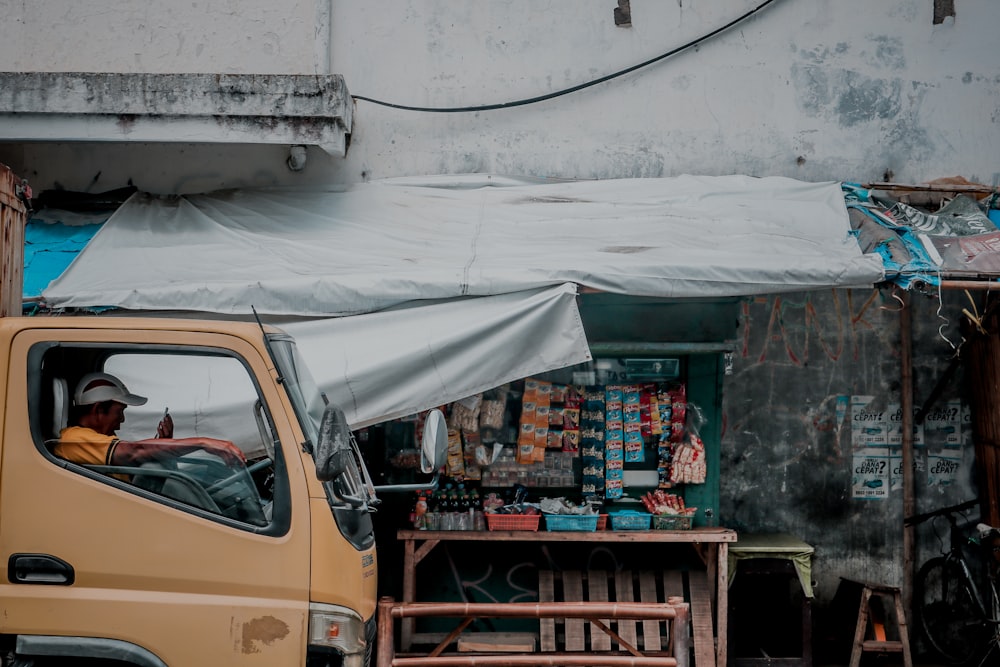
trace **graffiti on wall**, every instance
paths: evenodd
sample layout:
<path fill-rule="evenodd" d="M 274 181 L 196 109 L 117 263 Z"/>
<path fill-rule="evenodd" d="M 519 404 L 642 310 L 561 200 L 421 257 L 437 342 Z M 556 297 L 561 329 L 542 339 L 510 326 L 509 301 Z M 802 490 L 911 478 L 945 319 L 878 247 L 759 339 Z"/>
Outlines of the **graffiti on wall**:
<path fill-rule="evenodd" d="M 852 359 L 856 361 L 860 358 L 859 336 L 864 332 L 878 332 L 884 329 L 871 321 L 873 311 L 894 309 L 880 290 L 874 288 L 860 299 L 856 294 L 857 290 L 830 290 L 832 312 L 821 316 L 810 293 L 799 299 L 794 299 L 781 295 L 743 300 L 741 317 L 743 325 L 741 354 L 744 359 L 755 359 L 758 363 L 763 362 L 776 352 L 783 355 L 792 364 L 800 366 L 809 363 L 812 348 L 817 347 L 830 362 L 840 361 L 847 345 Z M 757 330 L 763 327 L 763 335 Z"/>
<path fill-rule="evenodd" d="M 759 475 L 765 479 L 773 470 L 803 465 L 806 477 L 828 463 L 843 467 L 845 490 L 851 498 L 883 499 L 902 487 L 902 415 L 899 396 L 898 310 L 902 305 L 890 290 L 833 290 L 791 295 L 772 295 L 745 299 L 741 305 L 741 342 L 724 390 L 723 439 L 746 484 L 757 483 L 753 469 L 764 466 Z M 971 429 L 962 427 L 969 409 L 956 398 L 934 407 L 914 430 L 916 480 L 930 487 L 943 487 L 953 483 L 963 469 L 962 454 Z"/>

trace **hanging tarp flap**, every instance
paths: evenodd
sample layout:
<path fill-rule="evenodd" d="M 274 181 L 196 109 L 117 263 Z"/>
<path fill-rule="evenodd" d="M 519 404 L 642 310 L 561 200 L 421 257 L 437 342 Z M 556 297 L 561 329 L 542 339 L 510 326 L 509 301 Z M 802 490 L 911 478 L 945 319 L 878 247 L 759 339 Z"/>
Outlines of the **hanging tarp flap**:
<path fill-rule="evenodd" d="M 178 309 L 224 313 L 261 313 L 295 315 L 353 315 L 417 300 L 511 293 L 569 282 L 610 293 L 671 298 L 748 295 L 836 287 L 870 286 L 883 278 L 883 262 L 877 254 L 864 255 L 852 236 L 840 184 L 740 176 L 631 179 L 546 183 L 475 175 L 397 179 L 353 185 L 339 189 L 245 190 L 179 197 L 134 194 L 110 219 L 66 272 L 42 294 L 51 308 L 109 306 L 138 310 Z"/>
<path fill-rule="evenodd" d="M 280 324 L 293 336 L 330 399 L 342 407 L 354 428 L 452 402 L 517 379 L 591 360 L 590 352 L 575 301 L 575 286 L 568 284 L 556 287 L 498 296 L 457 300 L 431 305 L 343 318 Z"/>
<path fill-rule="evenodd" d="M 343 408 L 352 427 L 357 428 L 459 400 L 516 379 L 588 361 L 592 359 L 576 305 L 576 286 L 567 285 L 506 295 L 461 299 L 344 318 L 324 318 L 315 320 L 268 318 L 294 336 L 315 380 L 331 401 Z M 235 441 L 254 441 L 257 427 L 245 400 L 234 400 L 226 409 L 224 396 L 232 379 L 208 376 L 184 395 L 175 395 L 177 388 L 169 380 L 169 369 L 141 366 L 135 358 L 116 371 L 129 386 L 141 387 L 150 398 L 148 405 L 130 407 L 125 431 L 135 435 L 154 432 L 164 406 L 169 406 L 177 424 L 197 425 L 198 392 L 215 391 L 224 394 L 212 398 L 216 411 L 227 437 Z M 204 372 L 220 372 L 214 366 Z"/>

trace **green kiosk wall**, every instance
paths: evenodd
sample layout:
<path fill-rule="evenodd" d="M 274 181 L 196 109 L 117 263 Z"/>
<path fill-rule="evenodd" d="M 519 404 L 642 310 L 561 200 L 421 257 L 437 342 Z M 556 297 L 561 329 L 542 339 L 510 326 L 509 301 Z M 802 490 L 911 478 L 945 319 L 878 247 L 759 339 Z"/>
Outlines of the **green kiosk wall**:
<path fill-rule="evenodd" d="M 674 492 L 682 493 L 687 506 L 698 507 L 694 526 L 720 526 L 719 507 L 722 422 L 721 400 L 726 354 L 733 349 L 738 316 L 738 299 L 703 301 L 669 301 L 658 299 L 601 294 L 581 294 L 580 310 L 593 357 L 599 359 L 681 358 L 682 377 L 686 381 L 688 403 L 698 406 L 706 420 L 699 433 L 705 446 L 707 469 L 705 484 L 686 485 Z M 654 487 L 632 486 L 625 488 L 625 498 L 637 498 Z M 655 462 L 646 465 L 655 468 Z"/>

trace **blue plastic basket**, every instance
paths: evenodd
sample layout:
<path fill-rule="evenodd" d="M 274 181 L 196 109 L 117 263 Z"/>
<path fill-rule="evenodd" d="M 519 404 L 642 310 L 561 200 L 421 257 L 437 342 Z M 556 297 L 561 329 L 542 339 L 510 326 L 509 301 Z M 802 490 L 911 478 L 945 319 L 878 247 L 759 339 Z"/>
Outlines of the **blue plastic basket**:
<path fill-rule="evenodd" d="M 611 513 L 610 516 L 612 530 L 618 531 L 637 530 L 650 530 L 652 514 L 628 510 L 620 512 Z"/>
<path fill-rule="evenodd" d="M 581 515 L 555 514 L 545 514 L 545 523 L 547 531 L 578 531 L 591 532 L 596 531 L 599 518 L 599 514 Z"/>

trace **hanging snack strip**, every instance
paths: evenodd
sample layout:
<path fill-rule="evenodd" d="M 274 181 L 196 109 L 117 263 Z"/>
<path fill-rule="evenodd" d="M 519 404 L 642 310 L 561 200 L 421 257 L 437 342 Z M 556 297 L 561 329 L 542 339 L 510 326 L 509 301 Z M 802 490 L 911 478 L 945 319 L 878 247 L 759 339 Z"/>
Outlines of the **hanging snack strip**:
<path fill-rule="evenodd" d="M 531 378 L 525 380 L 522 401 L 516 456 L 516 461 L 521 464 L 534 463 L 534 450 L 537 404 L 536 406 L 538 381 Z"/>
<path fill-rule="evenodd" d="M 592 386 L 585 389 L 580 411 L 580 447 L 582 463 L 582 494 L 586 497 L 605 498 L 605 393 L 603 387 Z"/>
<path fill-rule="evenodd" d="M 623 389 L 624 395 L 623 413 L 624 417 L 624 461 L 630 463 L 642 463 L 645 459 L 644 454 L 645 450 L 642 423 L 641 390 L 640 385 L 625 385 Z"/>
<path fill-rule="evenodd" d="M 570 386 L 566 388 L 565 402 L 563 410 L 562 451 L 567 452 L 579 452 L 580 444 L 580 409 L 582 398 L 580 391 L 575 387 Z"/>
<path fill-rule="evenodd" d="M 605 451 L 605 476 L 606 480 L 605 493 L 605 499 L 617 499 L 623 497 L 624 485 L 624 453 L 625 433 L 624 410 L 624 391 L 622 385 L 607 385 L 606 390 L 606 414 Z"/>
<path fill-rule="evenodd" d="M 449 419 L 449 428 L 460 432 L 461 436 L 463 456 L 463 470 L 461 475 L 463 479 L 477 480 L 481 479 L 481 468 L 477 461 L 477 449 L 481 447 L 480 430 L 480 418 L 483 401 L 483 393 L 478 393 L 452 403 Z"/>
<path fill-rule="evenodd" d="M 536 416 L 534 440 L 534 450 L 532 454 L 533 463 L 544 462 L 544 452 L 548 445 L 548 435 L 551 407 L 551 392 L 552 384 L 544 381 L 536 381 Z"/>
<path fill-rule="evenodd" d="M 661 388 L 657 390 L 656 400 L 659 426 L 658 441 L 658 461 L 657 465 L 658 479 L 658 488 L 663 489 L 670 488 L 675 484 L 671 479 L 672 466 L 674 456 L 675 428 L 677 433 L 676 438 L 680 438 L 683 425 L 684 403 L 686 394 L 684 386 L 681 385 L 672 389 Z M 679 422 L 675 421 L 675 413 L 679 418 Z"/>
<path fill-rule="evenodd" d="M 463 479 L 465 474 L 464 461 L 464 455 L 460 430 L 453 428 L 448 428 L 448 435 L 447 464 L 447 472 L 448 476 L 458 479 Z"/>

